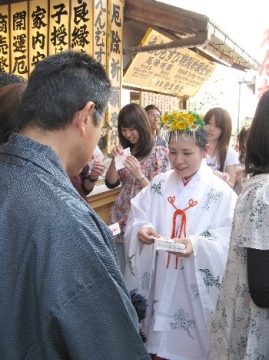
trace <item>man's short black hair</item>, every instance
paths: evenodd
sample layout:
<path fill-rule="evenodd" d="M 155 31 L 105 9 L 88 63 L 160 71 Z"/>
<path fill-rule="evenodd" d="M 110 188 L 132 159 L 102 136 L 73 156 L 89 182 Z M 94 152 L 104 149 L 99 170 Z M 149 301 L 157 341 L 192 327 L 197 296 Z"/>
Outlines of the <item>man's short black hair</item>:
<path fill-rule="evenodd" d="M 111 86 L 104 67 L 92 57 L 85 53 L 73 51 L 67 51 L 55 55 L 51 55 L 45 58 L 36 65 L 29 78 L 27 88 L 23 97 L 20 109 L 19 126 L 19 131 L 28 126 L 36 127 L 46 130 L 64 129 L 73 119 L 75 114 L 79 109 L 83 108 L 88 101 L 92 101 L 103 114 L 105 112 L 110 93 Z M 102 116 L 96 110 L 93 117 L 96 124 Z"/>

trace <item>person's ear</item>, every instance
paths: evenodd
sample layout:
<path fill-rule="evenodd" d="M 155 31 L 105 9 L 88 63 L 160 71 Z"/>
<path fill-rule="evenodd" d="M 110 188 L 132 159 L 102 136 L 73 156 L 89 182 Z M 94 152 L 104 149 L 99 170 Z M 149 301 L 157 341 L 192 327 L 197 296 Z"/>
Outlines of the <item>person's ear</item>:
<path fill-rule="evenodd" d="M 203 158 L 206 158 L 208 154 L 209 148 L 209 144 L 206 144 L 204 148 L 203 154 Z"/>
<path fill-rule="evenodd" d="M 82 109 L 77 112 L 77 123 L 80 133 L 81 136 L 84 136 L 86 132 L 86 127 L 90 124 L 88 123 L 93 121 L 92 118 L 95 105 L 94 104 L 92 101 L 90 101 L 86 103 L 83 109 Z"/>

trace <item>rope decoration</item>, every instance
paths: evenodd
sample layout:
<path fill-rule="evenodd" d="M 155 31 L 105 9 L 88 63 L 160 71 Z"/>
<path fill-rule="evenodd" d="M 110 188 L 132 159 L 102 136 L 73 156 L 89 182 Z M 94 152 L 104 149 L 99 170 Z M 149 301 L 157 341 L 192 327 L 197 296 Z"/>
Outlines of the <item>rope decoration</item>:
<path fill-rule="evenodd" d="M 181 236 L 186 237 L 186 227 L 187 219 L 185 211 L 197 205 L 198 201 L 195 201 L 192 199 L 189 200 L 189 206 L 182 210 L 183 209 L 178 209 L 175 205 L 175 196 L 171 197 L 168 197 L 168 201 L 175 209 L 175 211 L 173 217 L 173 226 L 171 235 L 171 239 L 183 237 Z M 176 233 L 176 222 L 177 216 L 181 216 L 181 222 L 179 230 L 177 234 Z M 168 253 L 166 268 L 168 268 L 170 263 L 170 253 Z M 178 258 L 176 255 L 176 264 L 175 268 L 178 269 Z"/>

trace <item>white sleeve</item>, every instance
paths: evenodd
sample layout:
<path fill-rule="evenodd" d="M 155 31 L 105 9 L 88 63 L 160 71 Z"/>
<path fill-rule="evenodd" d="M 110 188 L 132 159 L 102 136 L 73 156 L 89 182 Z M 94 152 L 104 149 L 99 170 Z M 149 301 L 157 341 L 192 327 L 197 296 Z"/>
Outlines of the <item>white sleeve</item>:
<path fill-rule="evenodd" d="M 225 166 L 236 165 L 240 164 L 239 163 L 238 156 L 238 154 L 233 148 L 229 147 L 228 150 L 226 159 Z"/>
<path fill-rule="evenodd" d="M 137 239 L 137 234 L 141 227 L 153 227 L 153 225 L 150 221 L 151 209 L 151 202 L 150 185 L 141 190 L 131 201 L 131 209 L 129 213 L 124 236 L 124 244 L 126 260 L 126 267 L 124 276 L 127 287 L 130 290 L 137 289 L 142 295 L 146 296 L 149 288 L 149 282 L 144 280 L 150 277 L 152 265 L 152 259 L 154 256 L 153 245 L 144 245 Z"/>

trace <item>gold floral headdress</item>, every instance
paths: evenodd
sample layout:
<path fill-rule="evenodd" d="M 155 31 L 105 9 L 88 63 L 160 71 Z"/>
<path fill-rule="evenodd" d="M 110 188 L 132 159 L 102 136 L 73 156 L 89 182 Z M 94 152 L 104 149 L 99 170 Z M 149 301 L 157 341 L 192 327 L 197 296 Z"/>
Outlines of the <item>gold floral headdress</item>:
<path fill-rule="evenodd" d="M 189 132 L 196 132 L 199 128 L 203 128 L 205 125 L 203 118 L 203 116 L 195 112 L 184 110 L 178 110 L 171 113 L 165 113 L 160 119 L 159 123 L 161 131 L 166 131 Z"/>

